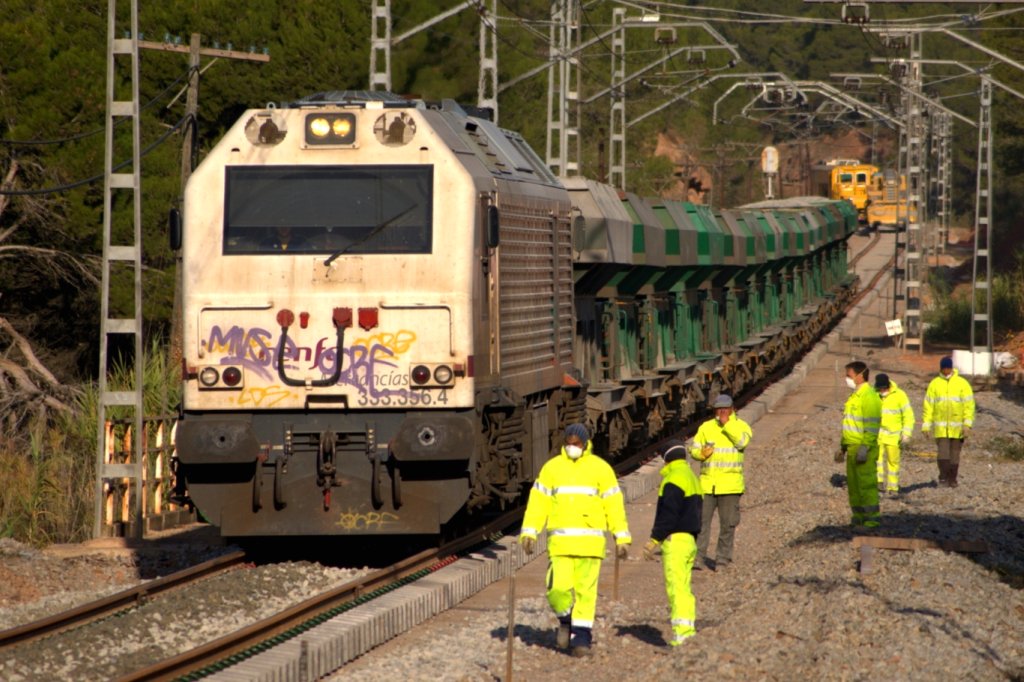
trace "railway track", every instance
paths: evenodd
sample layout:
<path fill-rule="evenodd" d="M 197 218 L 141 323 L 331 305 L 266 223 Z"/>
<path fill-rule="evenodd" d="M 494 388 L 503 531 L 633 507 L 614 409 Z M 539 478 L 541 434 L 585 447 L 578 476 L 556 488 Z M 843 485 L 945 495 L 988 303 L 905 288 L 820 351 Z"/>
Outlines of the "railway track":
<path fill-rule="evenodd" d="M 507 530 L 521 519 L 522 509 L 516 509 L 500 515 L 485 525 L 439 547 L 425 550 L 386 567 L 367 574 L 234 632 L 168 659 L 159 661 L 120 677 L 122 681 L 197 679 L 226 668 L 253 655 L 270 649 L 342 613 L 440 569 L 456 560 L 458 555 Z M 242 565 L 245 560 L 244 552 L 235 552 L 191 568 L 50 617 L 0 633 L 0 650 L 74 628 L 131 608 L 161 593 Z M 645 447 L 614 465 L 617 475 L 627 473 L 656 456 L 668 440 L 690 437 L 700 422 L 695 419 L 693 424 L 667 438 Z M 740 404 L 750 401 L 769 384 L 786 375 L 801 358 L 797 357 L 737 397 Z M 891 258 L 846 306 L 847 311 L 873 289 L 892 265 Z M 879 243 L 881 235 L 877 234 L 849 261 L 851 268 Z"/>
<path fill-rule="evenodd" d="M 501 515 L 482 527 L 437 548 L 428 549 L 300 603 L 288 609 L 214 641 L 119 678 L 120 682 L 196 679 L 226 667 L 255 653 L 262 652 L 343 612 L 435 571 L 455 561 L 459 554 L 501 533 L 521 519 L 521 510 L 514 510 Z"/>
<path fill-rule="evenodd" d="M 236 551 L 210 560 L 184 570 L 165 576 L 51 616 L 0 632 L 0 651 L 12 646 L 29 642 L 90 623 L 136 607 L 161 594 L 236 568 L 245 563 L 246 556 L 244 552 Z"/>

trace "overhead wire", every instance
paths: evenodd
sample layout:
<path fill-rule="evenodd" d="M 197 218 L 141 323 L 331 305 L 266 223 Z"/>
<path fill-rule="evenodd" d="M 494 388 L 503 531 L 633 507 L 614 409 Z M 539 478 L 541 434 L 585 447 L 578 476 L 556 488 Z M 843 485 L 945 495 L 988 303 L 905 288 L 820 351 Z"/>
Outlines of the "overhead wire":
<path fill-rule="evenodd" d="M 0 145 L 15 147 L 44 146 L 62 144 L 87 138 L 105 132 L 106 126 L 94 130 L 58 139 L 44 140 L 18 140 L 0 139 Z M 169 84 L 163 90 L 140 107 L 140 113 L 147 110 L 166 95 L 173 88 L 186 79 L 190 79 L 191 75 L 198 67 L 189 67 L 186 72 Z M 130 119 L 122 118 L 113 123 L 116 128 Z"/>
<path fill-rule="evenodd" d="M 0 187 L 0 195 L 17 196 L 32 196 L 65 192 L 103 179 L 107 176 L 105 172 L 94 176 L 55 187 L 26 190 L 8 190 Z M 191 125 L 194 117 L 190 114 L 185 114 L 175 125 L 170 127 L 152 143 L 139 152 L 140 160 L 151 152 L 168 139 L 170 135 L 187 123 Z M 134 162 L 131 158 L 114 166 L 110 172 L 116 172 L 129 166 Z"/>

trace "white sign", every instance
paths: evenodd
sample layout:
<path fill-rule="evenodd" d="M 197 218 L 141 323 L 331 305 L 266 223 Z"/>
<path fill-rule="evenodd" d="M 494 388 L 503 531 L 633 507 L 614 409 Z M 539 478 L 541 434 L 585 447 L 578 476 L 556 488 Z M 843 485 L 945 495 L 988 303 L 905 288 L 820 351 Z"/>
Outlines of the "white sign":
<path fill-rule="evenodd" d="M 888 336 L 895 336 L 903 334 L 902 322 L 901 318 L 884 322 Z"/>
<path fill-rule="evenodd" d="M 768 174 L 773 174 L 778 173 L 779 165 L 779 154 L 777 149 L 771 145 L 763 149 L 761 156 L 761 160 L 762 172 Z"/>

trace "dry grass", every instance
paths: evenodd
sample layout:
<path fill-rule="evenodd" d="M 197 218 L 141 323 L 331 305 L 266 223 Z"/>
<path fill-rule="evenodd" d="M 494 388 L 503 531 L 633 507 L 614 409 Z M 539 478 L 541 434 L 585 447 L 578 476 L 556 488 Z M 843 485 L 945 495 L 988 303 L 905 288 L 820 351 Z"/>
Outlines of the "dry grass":
<path fill-rule="evenodd" d="M 92 534 L 96 453 L 97 385 L 89 384 L 82 386 L 71 414 L 51 414 L 44 423 L 23 423 L 0 434 L 0 537 L 9 537 L 35 545 L 85 540 Z M 167 367 L 165 351 L 154 344 L 148 355 L 144 376 L 145 414 L 150 415 L 167 413 L 179 400 L 180 374 Z M 120 367 L 115 370 L 111 385 L 113 390 L 129 390 L 132 385 L 130 368 Z M 127 413 L 108 415 L 112 417 L 131 416 Z"/>

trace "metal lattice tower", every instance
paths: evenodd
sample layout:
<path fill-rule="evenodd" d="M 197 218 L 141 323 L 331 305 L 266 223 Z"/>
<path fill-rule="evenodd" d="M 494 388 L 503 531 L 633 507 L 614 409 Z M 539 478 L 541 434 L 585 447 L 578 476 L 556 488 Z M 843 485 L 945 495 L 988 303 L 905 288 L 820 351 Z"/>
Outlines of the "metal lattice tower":
<path fill-rule="evenodd" d="M 907 126 L 899 126 L 897 164 L 897 201 L 895 218 L 897 226 L 894 243 L 893 290 L 893 307 L 892 314 L 893 320 L 900 316 L 901 302 L 905 302 L 906 296 L 905 285 L 906 275 L 904 255 L 906 251 L 906 232 L 899 229 L 901 219 L 905 221 L 904 210 L 907 204 L 907 194 L 903 179 L 906 171 L 907 151 Z M 901 104 L 905 112 L 909 107 L 909 95 L 904 92 L 901 96 Z"/>
<path fill-rule="evenodd" d="M 927 161 L 924 153 L 926 132 L 923 117 L 923 105 L 920 98 L 922 84 L 920 59 L 922 33 L 909 33 L 910 57 L 907 64 L 907 88 L 911 91 L 907 98 L 906 121 L 906 142 L 905 155 L 907 224 L 905 262 L 905 304 L 903 324 L 903 342 L 905 348 L 915 347 L 923 353 L 923 332 L 921 316 L 921 286 L 925 273 L 923 226 L 926 210 L 924 196 L 926 187 L 924 167 Z"/>
<path fill-rule="evenodd" d="M 498 103 L 497 99 L 498 87 L 497 17 L 497 0 L 491 0 L 489 9 L 481 2 L 479 9 L 480 17 L 479 40 L 479 53 L 478 106 L 492 109 L 494 122 L 498 122 Z"/>
<path fill-rule="evenodd" d="M 369 78 L 369 89 L 391 91 L 392 87 L 391 60 L 391 0 L 372 0 L 371 29 L 371 44 Z"/>
<path fill-rule="evenodd" d="M 130 17 L 127 28 L 118 16 L 117 0 L 108 0 L 106 117 L 100 336 L 98 383 L 99 401 L 97 412 L 97 456 L 96 463 L 94 536 L 101 533 L 106 489 L 129 479 L 128 497 L 130 502 L 129 533 L 140 538 L 143 531 L 142 507 L 143 499 L 143 371 L 144 363 L 142 338 L 141 177 L 138 77 L 139 71 L 138 36 L 138 1 L 130 0 Z M 106 456 L 106 422 L 110 408 L 118 408 L 118 412 L 133 411 L 132 452 L 126 462 L 110 463 Z M 134 343 L 133 390 L 111 391 L 109 386 L 111 374 L 110 342 L 115 335 L 132 336 Z M 127 270 L 132 273 L 134 288 L 134 309 L 131 317 L 110 318 L 110 293 L 112 277 Z M 131 173 L 114 172 L 115 123 L 126 118 L 131 121 Z M 121 243 L 113 244 L 113 211 L 131 211 L 132 232 L 119 235 Z M 127 62 L 128 84 L 119 84 L 118 65 Z M 122 201 L 114 202 L 115 193 L 119 198 L 130 192 L 130 208 Z M 129 99 L 117 99 L 119 92 L 128 90 Z M 116 38 L 123 31 L 129 38 Z"/>
<path fill-rule="evenodd" d="M 952 116 L 943 112 L 938 115 L 938 129 L 937 192 L 937 199 L 936 216 L 938 220 L 937 233 L 937 245 L 938 253 L 944 253 L 947 244 L 951 217 L 952 193 L 952 141 L 953 127 Z"/>
<path fill-rule="evenodd" d="M 579 41 L 579 0 L 555 0 L 552 5 L 552 20 L 549 36 L 549 57 L 551 64 L 548 69 L 548 111 L 546 149 L 546 163 L 556 175 L 563 177 L 578 175 L 580 150 L 579 125 L 580 93 L 579 57 L 574 54 L 574 47 Z"/>
<path fill-rule="evenodd" d="M 609 148 L 609 184 L 625 191 L 626 183 L 625 169 L 626 159 L 626 93 L 624 84 L 625 74 L 625 30 L 626 8 L 614 8 L 613 13 L 613 26 L 615 30 L 611 37 L 611 79 L 610 83 L 612 90 L 610 97 Z"/>
<path fill-rule="evenodd" d="M 992 149 L 993 133 L 991 116 L 992 86 L 990 79 L 982 75 L 980 87 L 980 107 L 978 125 L 978 143 L 976 205 L 975 218 L 975 246 L 974 250 L 970 345 L 972 352 L 991 352 L 993 347 L 992 302 L 991 282 L 992 278 L 991 258 L 992 224 Z M 983 312 L 979 312 L 979 297 L 984 298 Z M 978 279 L 982 273 L 985 279 Z"/>

